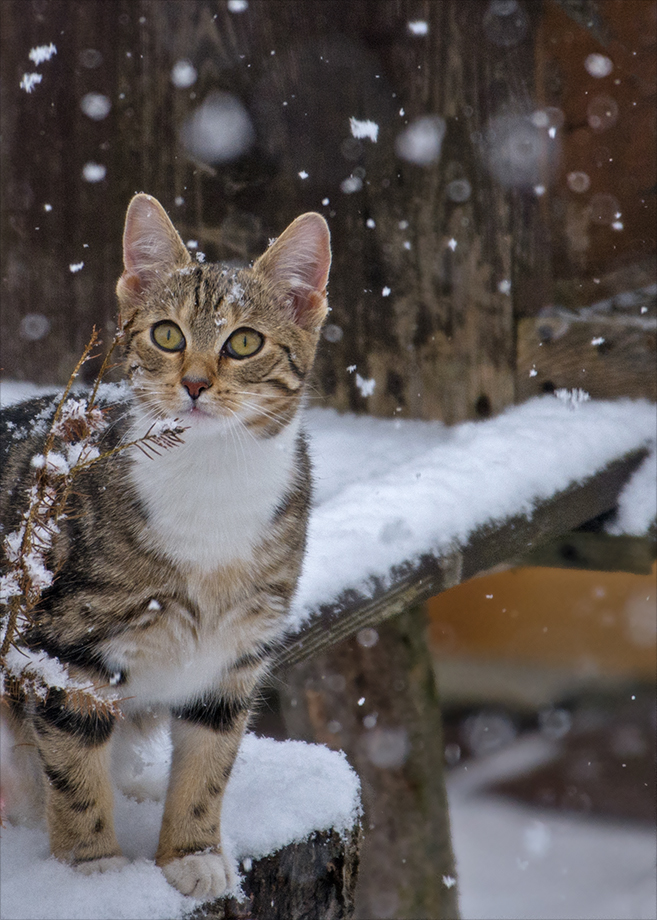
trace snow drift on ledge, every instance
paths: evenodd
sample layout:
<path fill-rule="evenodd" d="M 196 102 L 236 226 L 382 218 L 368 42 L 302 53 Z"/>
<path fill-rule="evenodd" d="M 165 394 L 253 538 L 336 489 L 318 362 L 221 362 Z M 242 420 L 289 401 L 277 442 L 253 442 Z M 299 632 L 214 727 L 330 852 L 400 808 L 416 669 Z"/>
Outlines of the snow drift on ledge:
<path fill-rule="evenodd" d="M 174 890 L 153 862 L 164 803 L 150 800 L 138 802 L 117 792 L 115 799 L 116 829 L 124 854 L 133 861 L 122 871 L 84 876 L 49 856 L 46 829 L 4 826 L 0 840 L 2 883 L 0 891 L 0 914 L 4 920 L 178 920 L 200 903 Z M 303 841 L 317 829 L 349 833 L 360 812 L 360 784 L 343 753 L 297 741 L 281 742 L 246 734 L 226 790 L 222 818 L 222 839 L 225 852 L 236 862 L 267 855 L 291 843 Z M 168 770 L 169 745 L 165 736 L 145 756 L 147 775 L 142 784 L 157 793 Z"/>

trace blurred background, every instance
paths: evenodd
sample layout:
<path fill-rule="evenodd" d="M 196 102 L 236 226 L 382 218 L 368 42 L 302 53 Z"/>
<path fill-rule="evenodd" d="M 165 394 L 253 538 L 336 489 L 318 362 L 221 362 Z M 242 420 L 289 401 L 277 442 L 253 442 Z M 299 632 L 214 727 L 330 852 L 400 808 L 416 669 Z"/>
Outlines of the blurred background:
<path fill-rule="evenodd" d="M 195 258 L 245 264 L 302 211 L 319 210 L 331 224 L 334 258 L 330 288 L 332 313 L 323 334 L 314 386 L 318 404 L 382 417 L 439 419 L 447 424 L 492 416 L 508 405 L 561 388 L 583 387 L 594 399 L 657 398 L 656 135 L 657 3 L 647 0 L 40 0 L 4 0 L 0 6 L 0 114 L 1 374 L 6 379 L 42 384 L 65 383 L 95 323 L 108 345 L 115 330 L 114 286 L 121 270 L 121 236 L 125 209 L 134 192 L 145 191 L 161 200 Z M 619 557 L 567 535 L 538 560 L 458 586 L 428 604 L 428 645 L 435 667 L 444 720 L 444 753 L 464 917 L 654 917 L 655 725 L 655 529 Z M 361 917 L 405 917 L 392 893 L 361 902 Z M 282 732 L 272 701 L 269 731 Z M 83 369 L 92 380 L 99 362 Z"/>

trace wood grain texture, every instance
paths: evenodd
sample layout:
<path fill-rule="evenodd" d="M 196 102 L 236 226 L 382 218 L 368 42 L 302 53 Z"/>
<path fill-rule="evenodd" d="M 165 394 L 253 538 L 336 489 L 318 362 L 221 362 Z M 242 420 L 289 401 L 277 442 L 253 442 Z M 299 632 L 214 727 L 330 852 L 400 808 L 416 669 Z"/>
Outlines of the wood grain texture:
<path fill-rule="evenodd" d="M 352 920 L 354 904 L 354 892 L 359 862 L 360 840 L 361 835 L 359 825 L 345 838 L 334 831 L 318 832 L 305 841 L 286 846 L 269 856 L 254 860 L 244 873 L 243 890 L 246 898 L 241 902 L 234 898 L 220 899 L 202 904 L 189 915 L 189 920 L 302 920 Z"/>
<path fill-rule="evenodd" d="M 548 255 L 541 212 L 531 189 L 506 188 L 493 179 L 485 153 L 487 124 L 501 112 L 531 109 L 536 6 L 528 9 L 528 32 L 511 54 L 486 38 L 480 0 L 359 0 L 287 0 L 255 4 L 237 16 L 220 0 L 115 0 L 54 0 L 48 3 L 4 0 L 2 12 L 2 168 L 5 182 L 0 229 L 5 265 L 2 328 L 4 373 L 47 383 L 66 378 L 93 324 L 112 329 L 115 312 L 113 289 L 120 270 L 120 232 L 125 208 L 134 191 L 147 191 L 162 201 L 186 240 L 193 238 L 209 260 L 248 261 L 265 249 L 268 240 L 306 209 L 323 212 L 332 226 L 334 258 L 330 289 L 333 313 L 318 363 L 317 390 L 331 406 L 362 412 L 457 421 L 495 413 L 514 400 L 514 310 L 524 298 L 547 303 Z M 253 129 L 253 144 L 235 159 L 220 163 L 184 147 L 185 121 L 214 94 L 227 94 L 242 106 Z M 407 126 L 427 114 L 444 119 L 445 133 L 439 158 L 424 167 L 398 157 L 394 141 Z M 41 65 L 42 81 L 30 95 L 19 88 L 30 46 L 47 43 L 56 35 L 57 55 Z M 108 116 L 97 121 L 86 116 L 80 103 L 87 92 L 102 92 L 112 104 Z M 192 87 L 177 88 L 170 78 L 175 63 L 188 60 L 198 74 Z M 379 124 L 377 143 L 351 136 L 351 116 Z M 36 339 L 22 321 L 33 312 L 46 318 L 49 329 Z M 106 167 L 102 182 L 84 182 L 81 172 L 89 161 Z M 354 365 L 362 378 L 377 381 L 373 395 L 364 397 L 347 367 Z M 468 182 L 468 198 L 458 202 L 448 189 L 454 181 Z M 427 21 L 428 36 L 415 37 L 407 26 L 413 18 Z M 68 266 L 82 261 L 85 267 L 72 274 Z M 348 178 L 361 187 L 345 192 Z"/>

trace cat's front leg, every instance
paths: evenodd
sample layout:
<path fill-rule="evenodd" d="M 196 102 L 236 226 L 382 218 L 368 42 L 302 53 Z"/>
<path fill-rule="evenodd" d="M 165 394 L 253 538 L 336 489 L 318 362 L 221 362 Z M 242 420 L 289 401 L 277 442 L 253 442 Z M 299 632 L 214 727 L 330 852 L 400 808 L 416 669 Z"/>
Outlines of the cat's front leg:
<path fill-rule="evenodd" d="M 169 785 L 156 859 L 170 883 L 183 893 L 201 899 L 217 898 L 234 886 L 234 874 L 221 849 L 221 811 L 223 796 L 248 716 L 249 701 L 246 697 L 224 696 L 215 691 L 194 702 L 173 710 L 172 729 L 173 755 Z"/>
<path fill-rule="evenodd" d="M 45 775 L 47 819 L 52 853 L 58 858 L 71 863 L 84 872 L 101 871 L 119 868 L 127 862 L 122 856 L 114 830 L 112 789 L 109 772 L 109 742 L 116 718 L 110 713 L 83 711 L 70 704 L 62 690 L 51 690 L 46 700 L 36 700 L 32 718 L 38 752 Z"/>

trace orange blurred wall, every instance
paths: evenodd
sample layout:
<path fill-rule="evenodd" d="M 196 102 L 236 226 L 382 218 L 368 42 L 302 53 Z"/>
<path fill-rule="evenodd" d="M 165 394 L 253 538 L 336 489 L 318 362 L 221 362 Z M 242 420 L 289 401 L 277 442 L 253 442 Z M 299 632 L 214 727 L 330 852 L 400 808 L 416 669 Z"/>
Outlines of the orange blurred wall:
<path fill-rule="evenodd" d="M 567 667 L 582 675 L 611 674 L 655 681 L 657 662 L 657 614 L 656 607 L 657 567 L 646 576 L 622 573 L 543 568 L 519 568 L 474 579 L 429 600 L 430 636 L 433 650 L 438 656 L 469 655 L 489 659 L 503 659 L 521 664 Z"/>

